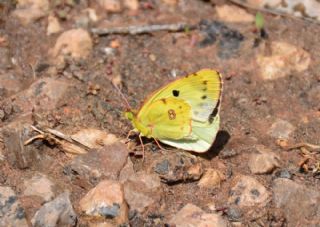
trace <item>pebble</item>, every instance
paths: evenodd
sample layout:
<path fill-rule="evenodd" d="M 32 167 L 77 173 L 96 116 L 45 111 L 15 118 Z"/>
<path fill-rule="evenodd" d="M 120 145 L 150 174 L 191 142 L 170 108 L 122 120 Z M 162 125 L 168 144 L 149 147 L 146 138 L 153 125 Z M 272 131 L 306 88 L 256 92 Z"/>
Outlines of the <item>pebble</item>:
<path fill-rule="evenodd" d="M 255 174 L 260 174 L 271 173 L 275 168 L 280 167 L 280 157 L 266 148 L 261 146 L 258 146 L 257 151 L 258 149 L 259 153 L 251 154 L 248 164 L 250 171 Z"/>
<path fill-rule="evenodd" d="M 114 219 L 118 224 L 122 224 L 128 222 L 128 207 L 125 200 L 124 195 L 123 187 L 121 183 L 113 180 L 105 180 L 100 182 L 97 186 L 89 191 L 79 202 L 80 210 L 84 213 L 89 216 L 96 217 L 103 217 L 107 219 Z"/>
<path fill-rule="evenodd" d="M 268 132 L 269 135 L 277 139 L 289 139 L 290 134 L 295 130 L 295 127 L 289 122 L 285 120 L 279 119 L 277 119 L 271 126 Z"/>
<path fill-rule="evenodd" d="M 124 184 L 124 188 L 125 198 L 130 208 L 130 211 L 136 211 L 141 213 L 145 211 L 146 208 L 156 203 L 159 203 L 161 198 L 161 184 L 160 179 L 157 174 L 149 174 L 143 171 L 136 173 L 127 179 Z"/>
<path fill-rule="evenodd" d="M 225 178 L 224 174 L 219 171 L 211 168 L 207 169 L 201 178 L 198 183 L 198 186 L 201 188 L 209 188 L 213 189 L 216 188 L 220 188 L 221 182 L 226 179 Z"/>
<path fill-rule="evenodd" d="M 17 2 L 16 9 L 12 12 L 13 16 L 17 17 L 23 25 L 26 25 L 35 21 L 48 14 L 50 5 L 48 0 L 18 0 Z"/>
<path fill-rule="evenodd" d="M 185 156 L 184 154 L 174 153 L 170 153 L 164 156 L 163 156 L 152 164 L 154 171 L 159 174 L 163 182 L 170 183 L 181 181 L 192 181 L 199 180 L 202 175 L 204 171 L 203 167 L 201 163 L 198 159 L 194 158 L 190 155 L 191 156 Z"/>
<path fill-rule="evenodd" d="M 154 62 L 158 59 L 157 58 L 154 54 L 150 54 L 149 57 L 149 59 L 153 62 Z"/>
<path fill-rule="evenodd" d="M 12 189 L 10 187 L 0 186 L 0 226 L 11 226 L 28 227 L 24 209 L 21 206 L 16 195 Z"/>
<path fill-rule="evenodd" d="M 271 42 L 271 48 L 272 56 L 257 55 L 257 62 L 260 68 L 261 77 L 265 80 L 273 80 L 281 78 L 291 74 L 295 72 L 301 72 L 308 69 L 311 62 L 311 57 L 309 53 L 301 48 L 295 46 L 291 44 L 283 42 Z"/>
<path fill-rule="evenodd" d="M 230 5 L 223 5 L 219 6 L 216 6 L 215 8 L 218 16 L 222 21 L 236 23 L 242 22 L 243 23 L 250 23 L 254 22 L 255 18 L 254 16 L 248 13 L 243 9 L 236 6 Z"/>
<path fill-rule="evenodd" d="M 68 192 L 64 192 L 57 197 L 53 200 L 45 204 L 39 209 L 31 220 L 33 227 L 41 227 L 46 226 L 50 227 L 61 226 L 73 226 L 76 224 L 77 216 L 74 210 L 70 201 L 69 194 Z"/>
<path fill-rule="evenodd" d="M 117 180 L 121 170 L 125 165 L 127 161 L 129 151 L 128 153 L 127 147 L 123 143 L 118 142 L 113 144 L 106 146 L 102 148 L 93 150 L 86 154 L 80 155 L 73 159 L 70 165 L 71 169 L 78 175 L 78 177 L 84 178 L 90 181 L 93 179 L 96 180 L 102 177 Z"/>
<path fill-rule="evenodd" d="M 191 226 L 207 226 L 222 227 L 226 227 L 228 226 L 227 221 L 223 219 L 223 217 L 218 214 L 212 213 L 207 213 L 205 212 L 200 208 L 194 205 L 189 203 L 189 204 L 185 205 L 178 213 L 173 216 L 169 222 L 170 226 L 182 227 Z"/>
<path fill-rule="evenodd" d="M 270 198 L 270 194 L 264 186 L 255 179 L 249 176 L 247 176 L 241 175 L 243 176 L 238 176 L 234 179 L 235 183 L 235 184 L 234 188 L 233 186 L 230 192 L 230 196 L 228 200 L 230 204 L 234 204 L 239 206 L 241 207 L 262 206 L 266 205 L 268 201 L 269 203 Z"/>
<path fill-rule="evenodd" d="M 288 226 L 319 226 L 320 222 L 320 195 L 319 188 L 310 187 L 300 183 L 295 182 L 291 180 L 282 178 L 276 178 L 273 183 L 273 201 L 276 207 L 282 209 L 288 222 Z"/>
<path fill-rule="evenodd" d="M 46 176 L 40 173 L 36 173 L 33 177 L 29 179 L 25 179 L 24 182 L 25 189 L 23 193 L 26 196 L 37 196 L 42 197 L 43 201 L 47 202 L 53 199 L 55 195 L 54 190 L 54 183 Z"/>
<path fill-rule="evenodd" d="M 108 12 L 114 13 L 118 13 L 122 11 L 122 6 L 121 1 L 117 0 L 98 0 L 98 2 L 103 9 Z"/>
<path fill-rule="evenodd" d="M 48 36 L 59 32 L 63 29 L 62 28 L 58 19 L 58 18 L 53 15 L 49 15 L 48 17 L 47 34 Z"/>
<path fill-rule="evenodd" d="M 127 8 L 131 10 L 135 11 L 139 9 L 139 1 L 137 0 L 123 0 L 123 5 Z"/>
<path fill-rule="evenodd" d="M 283 178 L 292 179 L 292 174 L 286 169 L 281 169 L 277 171 L 275 171 L 274 176 L 276 178 Z"/>
<path fill-rule="evenodd" d="M 89 56 L 93 47 L 93 43 L 92 38 L 91 38 L 89 33 L 85 30 L 80 28 L 76 29 L 72 29 L 64 32 L 58 37 L 54 46 L 49 52 L 50 56 L 54 57 L 54 62 L 58 65 L 62 64 L 64 61 L 64 56 L 69 55 L 74 59 L 76 60 L 83 59 Z"/>

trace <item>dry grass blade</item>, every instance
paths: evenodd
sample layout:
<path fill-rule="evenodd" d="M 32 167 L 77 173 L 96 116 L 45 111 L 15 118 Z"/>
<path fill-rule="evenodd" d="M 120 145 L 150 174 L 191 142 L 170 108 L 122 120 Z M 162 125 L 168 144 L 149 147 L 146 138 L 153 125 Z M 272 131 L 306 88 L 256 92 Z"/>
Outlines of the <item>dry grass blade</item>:
<path fill-rule="evenodd" d="M 86 153 L 89 149 L 87 146 L 78 141 L 73 140 L 70 136 L 63 133 L 54 129 L 47 128 L 45 129 L 39 129 L 35 126 L 31 126 L 31 128 L 35 131 L 39 133 L 39 134 L 25 141 L 24 144 L 25 146 L 29 144 L 38 139 L 46 140 L 47 141 L 52 144 L 55 144 L 61 147 L 65 152 L 73 154 L 81 154 Z"/>

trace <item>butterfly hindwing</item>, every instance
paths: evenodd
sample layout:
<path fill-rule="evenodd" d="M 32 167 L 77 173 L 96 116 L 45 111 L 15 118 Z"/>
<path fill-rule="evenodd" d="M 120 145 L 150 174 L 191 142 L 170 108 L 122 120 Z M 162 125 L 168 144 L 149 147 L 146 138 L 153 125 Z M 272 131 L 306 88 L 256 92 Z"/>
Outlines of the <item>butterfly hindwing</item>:
<path fill-rule="evenodd" d="M 159 139 L 171 139 L 178 140 L 189 136 L 191 132 L 191 110 L 190 106 L 185 101 L 172 98 L 165 98 L 157 100 L 153 102 L 139 115 L 138 120 L 144 125 L 146 125 L 151 128 L 152 137 Z"/>
<path fill-rule="evenodd" d="M 219 115 L 217 115 L 211 124 L 204 125 L 203 123 L 197 124 L 199 125 L 192 126 L 192 132 L 191 139 L 174 140 L 170 139 L 161 140 L 161 143 L 162 142 L 171 146 L 179 148 L 186 150 L 193 151 L 200 153 L 207 151 L 210 148 L 214 141 L 217 133 L 219 129 L 220 120 Z"/>

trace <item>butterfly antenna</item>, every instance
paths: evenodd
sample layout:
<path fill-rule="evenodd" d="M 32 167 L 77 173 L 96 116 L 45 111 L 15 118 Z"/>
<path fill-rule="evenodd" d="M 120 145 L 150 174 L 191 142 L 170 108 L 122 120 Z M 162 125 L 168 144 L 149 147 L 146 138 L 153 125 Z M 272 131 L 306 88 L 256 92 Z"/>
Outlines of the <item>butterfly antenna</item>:
<path fill-rule="evenodd" d="M 122 99 L 125 101 L 127 109 L 131 110 L 132 109 L 128 101 L 124 95 L 121 91 L 119 87 L 112 81 L 111 82 L 112 84 Z"/>

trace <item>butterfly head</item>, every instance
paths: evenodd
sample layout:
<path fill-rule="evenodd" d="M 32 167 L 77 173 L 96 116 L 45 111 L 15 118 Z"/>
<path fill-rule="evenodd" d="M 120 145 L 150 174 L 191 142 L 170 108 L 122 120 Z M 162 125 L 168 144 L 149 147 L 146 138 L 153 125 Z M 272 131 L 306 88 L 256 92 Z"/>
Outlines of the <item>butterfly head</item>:
<path fill-rule="evenodd" d="M 128 110 L 124 112 L 125 117 L 130 121 L 133 121 L 134 120 L 136 115 L 136 111 L 134 110 Z"/>

